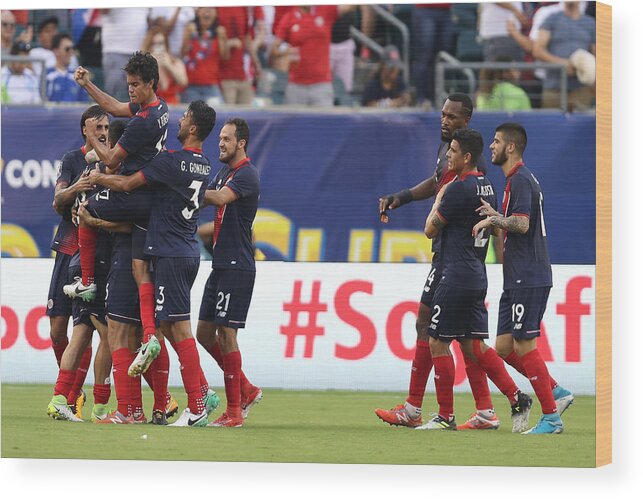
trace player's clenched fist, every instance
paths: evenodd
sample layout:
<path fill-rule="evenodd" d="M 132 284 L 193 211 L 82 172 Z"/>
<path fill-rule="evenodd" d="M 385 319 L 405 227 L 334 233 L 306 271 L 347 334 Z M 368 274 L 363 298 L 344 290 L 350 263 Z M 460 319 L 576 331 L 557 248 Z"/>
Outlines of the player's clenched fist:
<path fill-rule="evenodd" d="M 77 83 L 78 84 L 82 87 L 85 87 L 89 82 L 89 71 L 82 67 L 83 66 L 78 66 L 75 71 L 74 74 L 74 78 Z"/>

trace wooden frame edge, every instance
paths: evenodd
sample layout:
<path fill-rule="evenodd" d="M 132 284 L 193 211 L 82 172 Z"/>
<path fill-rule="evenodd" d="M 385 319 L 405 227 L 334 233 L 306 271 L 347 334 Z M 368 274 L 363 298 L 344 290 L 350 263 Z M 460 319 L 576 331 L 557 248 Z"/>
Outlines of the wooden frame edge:
<path fill-rule="evenodd" d="M 611 223 L 612 219 L 612 34 L 612 6 L 597 2 L 596 31 L 597 64 L 596 81 L 596 250 L 596 406 L 596 467 L 612 463 L 612 247 Z"/>

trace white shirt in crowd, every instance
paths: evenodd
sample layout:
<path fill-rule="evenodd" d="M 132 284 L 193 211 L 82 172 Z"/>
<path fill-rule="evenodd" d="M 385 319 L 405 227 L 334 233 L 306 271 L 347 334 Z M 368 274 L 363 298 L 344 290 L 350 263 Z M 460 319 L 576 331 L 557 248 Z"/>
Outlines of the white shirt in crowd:
<path fill-rule="evenodd" d="M 134 52 L 141 49 L 143 40 L 147 31 L 149 8 L 114 8 L 102 14 L 102 50 L 103 54 L 107 53 L 126 54 L 130 55 Z"/>
<path fill-rule="evenodd" d="M 485 40 L 496 37 L 505 37 L 509 36 L 506 26 L 507 20 L 512 20 L 515 24 L 517 28 L 520 28 L 520 23 L 514 14 L 509 10 L 501 7 L 493 3 L 481 3 L 479 14 L 479 34 L 481 38 Z M 522 2 L 509 2 L 519 10 L 523 11 Z"/>

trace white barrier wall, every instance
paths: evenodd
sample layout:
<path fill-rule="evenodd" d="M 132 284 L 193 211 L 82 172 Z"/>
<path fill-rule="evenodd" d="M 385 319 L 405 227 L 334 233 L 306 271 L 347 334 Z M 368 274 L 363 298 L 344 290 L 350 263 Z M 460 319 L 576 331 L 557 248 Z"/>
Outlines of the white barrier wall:
<path fill-rule="evenodd" d="M 243 357 L 243 367 L 250 380 L 260 386 L 290 389 L 329 389 L 407 391 L 415 340 L 415 321 L 418 301 L 429 267 L 423 264 L 370 264 L 258 262 L 256 284 L 246 329 L 240 332 L 239 340 Z M 44 313 L 53 259 L 3 259 L 1 263 L 2 277 L 2 336 L 1 365 L 2 381 L 6 383 L 54 383 L 58 369 L 50 345 L 48 320 Z M 544 326 L 539 346 L 553 376 L 577 394 L 595 394 L 595 266 L 554 266 L 554 285 L 543 322 Z M 502 286 L 502 270 L 500 265 L 490 265 L 487 301 L 489 305 L 489 326 L 493 342 L 497 320 L 497 308 Z M 192 292 L 193 331 L 196 325 L 202 291 L 210 270 L 209 262 L 203 262 Z M 223 386 L 222 374 L 211 357 L 200 348 L 202 366 L 211 386 Z M 456 392 L 469 389 L 460 352 L 456 350 Z M 171 366 L 170 385 L 181 386 L 177 357 L 170 349 Z M 528 389 L 529 383 L 518 374 L 515 378 L 521 388 Z M 427 387 L 433 392 L 432 378 Z M 94 379 L 90 372 L 88 384 Z"/>

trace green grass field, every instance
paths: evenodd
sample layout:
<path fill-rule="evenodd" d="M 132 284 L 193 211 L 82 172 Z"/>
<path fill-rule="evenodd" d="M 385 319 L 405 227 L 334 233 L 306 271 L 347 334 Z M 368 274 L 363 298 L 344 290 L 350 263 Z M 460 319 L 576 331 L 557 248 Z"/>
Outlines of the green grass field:
<path fill-rule="evenodd" d="M 418 464 L 513 466 L 591 467 L 595 466 L 595 397 L 578 397 L 564 415 L 565 431 L 562 435 L 526 436 L 512 433 L 507 400 L 495 395 L 494 400 L 502 425 L 498 431 L 416 431 L 384 424 L 373 414 L 376 407 L 389 408 L 404 400 L 405 395 L 400 393 L 348 392 L 340 391 L 311 392 L 264 390 L 264 398 L 252 411 L 243 428 L 172 428 L 147 425 L 94 425 L 52 420 L 45 415 L 52 387 L 47 385 L 2 385 L 1 457 L 111 459 L 234 461 L 308 463 Z M 471 395 L 456 395 L 455 406 L 458 422 L 463 422 L 473 409 Z M 181 388 L 172 388 L 172 392 L 183 410 L 185 406 L 185 394 Z M 434 393 L 425 398 L 425 411 L 435 409 Z M 152 392 L 144 388 L 144 403 L 147 408 L 152 406 Z M 88 420 L 91 409 L 91 387 L 85 387 L 90 400 L 83 411 Z M 537 403 L 529 421 L 533 424 L 537 421 L 539 407 Z M 225 405 L 224 390 L 217 390 Z M 210 420 L 222 413 L 219 407 Z"/>

